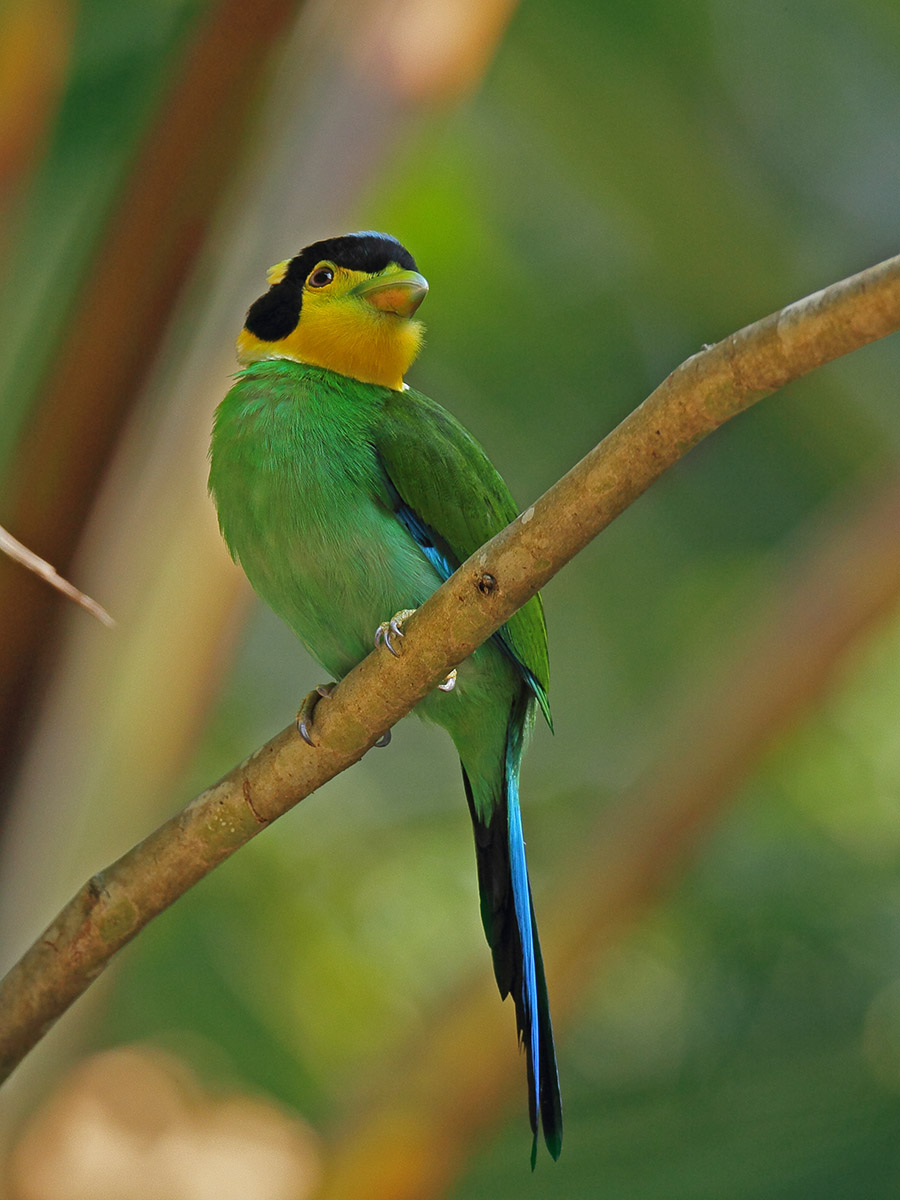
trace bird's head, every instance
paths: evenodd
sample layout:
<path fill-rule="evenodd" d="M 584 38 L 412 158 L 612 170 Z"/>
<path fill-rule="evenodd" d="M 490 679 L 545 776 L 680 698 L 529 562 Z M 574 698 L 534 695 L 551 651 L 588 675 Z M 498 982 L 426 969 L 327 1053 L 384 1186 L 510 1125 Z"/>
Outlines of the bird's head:
<path fill-rule="evenodd" d="M 245 364 L 277 356 L 329 369 L 359 380 L 400 390 L 404 375 L 420 348 L 424 328 L 413 317 L 429 288 L 408 251 L 394 238 L 375 232 L 360 232 L 316 242 L 268 271 L 269 290 L 251 306 L 237 344 L 238 359 Z"/>

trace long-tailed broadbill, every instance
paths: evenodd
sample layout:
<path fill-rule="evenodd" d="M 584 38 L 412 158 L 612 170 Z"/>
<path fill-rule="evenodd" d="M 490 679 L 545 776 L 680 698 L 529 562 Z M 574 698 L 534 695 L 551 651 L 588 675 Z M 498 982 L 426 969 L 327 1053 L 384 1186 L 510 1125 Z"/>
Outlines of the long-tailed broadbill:
<path fill-rule="evenodd" d="M 269 270 L 269 290 L 251 305 L 236 347 L 243 368 L 216 413 L 211 450 L 210 486 L 225 541 L 257 592 L 292 629 L 319 663 L 339 681 L 381 641 L 394 654 L 402 647 L 402 622 L 472 553 L 517 516 L 510 492 L 478 443 L 448 411 L 403 382 L 420 347 L 423 329 L 414 316 L 429 287 L 411 255 L 397 240 L 383 234 L 363 231 L 317 242 Z M 501 996 L 512 995 L 526 1059 L 533 1163 L 539 1125 L 553 1158 L 561 1152 L 562 1115 L 546 984 L 527 871 L 519 801 L 519 771 L 525 745 L 539 707 L 549 723 L 546 627 L 540 597 L 534 597 L 417 706 L 417 713 L 448 730 L 458 750 L 474 833 L 482 920 Z M 309 699 L 301 711 L 300 732 L 311 742 L 316 713 Z"/>

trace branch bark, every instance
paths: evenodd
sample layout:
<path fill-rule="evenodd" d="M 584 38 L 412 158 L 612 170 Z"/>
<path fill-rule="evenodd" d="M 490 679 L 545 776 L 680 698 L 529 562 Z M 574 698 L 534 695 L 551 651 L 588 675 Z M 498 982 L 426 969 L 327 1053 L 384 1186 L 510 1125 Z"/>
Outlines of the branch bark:
<path fill-rule="evenodd" d="M 645 402 L 540 499 L 473 556 L 409 620 L 402 658 L 375 651 L 350 673 L 316 714 L 317 747 L 306 746 L 292 724 L 102 873 L 90 879 L 0 984 L 0 1078 L 5 1078 L 64 1011 L 141 928 L 234 851 L 333 776 L 360 759 L 379 738 L 680 457 L 721 424 L 797 377 L 900 328 L 900 255 L 820 291 L 736 333 L 684 362 Z"/>

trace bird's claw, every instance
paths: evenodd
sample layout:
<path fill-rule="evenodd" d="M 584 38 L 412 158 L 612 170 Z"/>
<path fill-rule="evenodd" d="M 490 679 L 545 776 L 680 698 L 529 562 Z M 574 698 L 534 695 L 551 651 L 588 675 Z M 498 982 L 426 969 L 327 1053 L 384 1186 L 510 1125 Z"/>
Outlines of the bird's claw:
<path fill-rule="evenodd" d="M 390 744 L 392 735 L 391 730 L 387 730 L 374 744 L 374 748 L 382 748 L 387 746 Z"/>
<path fill-rule="evenodd" d="M 443 682 L 437 685 L 439 690 L 446 692 L 454 690 L 457 680 L 457 670 L 455 667 L 447 676 Z"/>
<path fill-rule="evenodd" d="M 382 641 L 394 657 L 400 657 L 399 650 L 395 648 L 390 638 L 395 637 L 401 639 L 405 636 L 401 627 L 402 623 L 414 614 L 415 610 L 407 609 L 398 612 L 388 621 L 383 622 L 377 627 L 374 638 L 374 644 L 377 648 Z"/>
<path fill-rule="evenodd" d="M 320 699 L 329 697 L 337 684 L 331 683 L 317 686 L 305 697 L 297 714 L 296 722 L 298 731 L 305 742 L 312 747 L 316 746 L 310 734 L 310 726 L 312 722 L 313 712 Z"/>

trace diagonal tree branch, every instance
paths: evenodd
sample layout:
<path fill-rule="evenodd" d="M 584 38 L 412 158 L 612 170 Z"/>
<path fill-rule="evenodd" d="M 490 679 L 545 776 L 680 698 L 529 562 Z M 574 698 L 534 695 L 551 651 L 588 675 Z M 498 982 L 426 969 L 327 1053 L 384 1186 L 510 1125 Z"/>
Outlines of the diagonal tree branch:
<path fill-rule="evenodd" d="M 647 400 L 538 501 L 473 556 L 409 620 L 402 658 L 375 652 L 349 674 L 316 716 L 317 747 L 307 747 L 291 725 L 80 890 L 0 985 L 0 1077 L 5 1077 L 113 957 L 143 926 L 256 833 L 359 758 L 418 701 L 692 446 L 732 417 L 795 378 L 900 328 L 900 255 L 801 300 L 686 360 Z"/>
<path fill-rule="evenodd" d="M 862 638 L 873 631 L 900 604 L 900 473 L 896 469 L 880 486 L 817 515 L 816 527 L 755 609 L 755 627 L 718 663 L 713 676 L 686 701 L 682 692 L 652 765 L 564 850 L 565 869 L 544 892 L 540 905 L 546 973 L 551 987 L 555 1027 L 561 1028 L 596 982 L 604 962 L 682 871 L 707 831 L 740 796 L 740 787 L 765 753 L 817 704 Z M 489 1140 L 522 1087 L 523 1061 L 508 1052 L 506 1018 L 489 975 L 479 969 L 441 1000 L 413 1036 L 384 1058 L 356 1114 L 343 1113 L 329 1143 L 319 1200 L 365 1195 L 366 1200 L 427 1200 L 445 1196 L 477 1144 Z"/>

